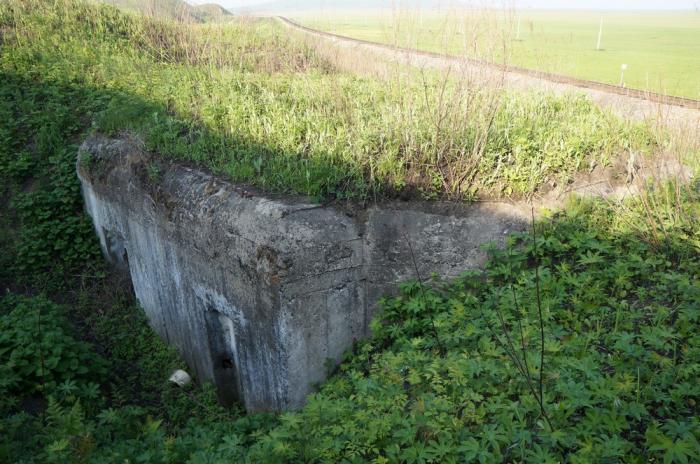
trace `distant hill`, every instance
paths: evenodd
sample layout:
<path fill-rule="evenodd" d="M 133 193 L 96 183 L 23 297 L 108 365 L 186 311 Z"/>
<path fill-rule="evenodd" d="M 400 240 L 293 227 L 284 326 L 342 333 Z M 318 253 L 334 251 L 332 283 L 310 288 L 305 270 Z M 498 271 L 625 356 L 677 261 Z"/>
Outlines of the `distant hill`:
<path fill-rule="evenodd" d="M 232 13 L 221 6 L 213 3 L 194 6 L 189 4 L 182 0 L 103 0 L 104 2 L 125 10 L 143 13 L 152 16 L 177 20 L 193 20 L 199 22 L 204 22 L 216 20 L 220 20 L 228 16 L 232 16 Z"/>
<path fill-rule="evenodd" d="M 209 21 L 225 19 L 227 17 L 234 16 L 231 12 L 220 5 L 212 3 L 208 3 L 192 7 L 195 15 L 202 21 Z"/>
<path fill-rule="evenodd" d="M 457 0 L 274 0 L 262 4 L 239 8 L 232 10 L 241 13 L 254 13 L 296 11 L 321 10 L 353 10 L 386 9 L 398 8 L 405 9 L 438 10 L 444 10 L 456 7 L 464 7 L 467 3 Z"/>

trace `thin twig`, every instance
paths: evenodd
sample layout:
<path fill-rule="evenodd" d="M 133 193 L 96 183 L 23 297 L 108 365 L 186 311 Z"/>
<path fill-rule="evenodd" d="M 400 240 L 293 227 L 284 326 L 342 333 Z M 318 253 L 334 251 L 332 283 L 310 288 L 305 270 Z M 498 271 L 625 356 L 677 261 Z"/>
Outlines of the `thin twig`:
<path fill-rule="evenodd" d="M 541 346 L 540 359 L 539 384 L 540 403 L 544 405 L 543 394 L 544 359 L 545 357 L 545 346 L 544 323 L 542 310 L 541 295 L 539 268 L 539 258 L 537 254 L 536 233 L 536 228 L 534 210 L 534 206 L 531 205 L 532 223 L 533 251 L 535 260 L 536 293 L 540 331 Z"/>
<path fill-rule="evenodd" d="M 538 404 L 540 412 L 549 426 L 550 430 L 554 430 L 550 420 L 547 414 L 543 403 L 538 395 L 534 385 L 525 375 L 519 359 L 515 354 L 510 352 L 497 335 L 487 318 L 483 316 L 483 311 L 482 316 L 487 326 L 493 337 L 499 345 L 506 353 L 516 367 L 516 368 L 525 379 L 529 389 L 533 397 Z"/>
<path fill-rule="evenodd" d="M 520 318 L 517 318 L 520 335 L 521 349 L 525 368 L 525 372 L 530 382 L 532 381 L 532 378 L 527 359 L 527 353 L 522 325 Z M 512 260 L 509 260 L 509 270 L 511 279 L 510 286 L 511 291 L 513 296 L 514 306 L 519 313 L 519 307 L 518 301 L 516 293 L 514 287 L 513 282 Z M 509 247 L 509 257 L 512 257 L 512 249 L 513 248 Z"/>
<path fill-rule="evenodd" d="M 41 375 L 41 384 L 42 394 L 46 395 L 45 365 L 45 362 L 42 345 L 43 337 L 42 316 L 41 311 L 41 303 L 37 307 L 37 322 L 38 332 L 37 336 L 38 344 L 38 350 L 40 359 Z M 46 423 L 45 412 L 43 407 L 41 413 L 42 423 L 45 424 Z"/>
<path fill-rule="evenodd" d="M 423 280 L 420 273 L 415 256 L 411 243 L 404 231 L 403 235 L 406 242 L 409 248 L 413 264 L 419 284 L 419 289 L 420 289 L 422 298 L 426 305 L 428 301 L 424 291 Z M 432 331 L 435 338 L 438 346 L 442 355 L 446 354 L 446 351 L 440 340 L 434 321 L 433 314 L 429 312 L 430 322 L 431 320 Z"/>

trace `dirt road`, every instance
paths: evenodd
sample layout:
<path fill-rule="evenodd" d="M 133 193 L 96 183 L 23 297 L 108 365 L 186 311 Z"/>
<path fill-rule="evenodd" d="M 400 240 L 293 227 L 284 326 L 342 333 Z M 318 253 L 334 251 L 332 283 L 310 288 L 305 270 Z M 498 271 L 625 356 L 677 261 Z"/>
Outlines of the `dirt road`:
<path fill-rule="evenodd" d="M 545 90 L 561 93 L 581 92 L 603 107 L 611 109 L 620 116 L 636 119 L 650 119 L 683 127 L 684 130 L 696 131 L 700 134 L 700 101 L 684 98 L 674 97 L 633 89 L 515 67 L 505 66 L 459 57 L 392 46 L 338 35 L 305 27 L 286 17 L 278 17 L 282 22 L 289 27 L 365 57 L 368 53 L 421 68 L 452 69 L 460 69 L 465 72 L 474 71 L 492 73 L 494 79 L 502 79 L 506 87 L 523 90 L 532 89 Z"/>

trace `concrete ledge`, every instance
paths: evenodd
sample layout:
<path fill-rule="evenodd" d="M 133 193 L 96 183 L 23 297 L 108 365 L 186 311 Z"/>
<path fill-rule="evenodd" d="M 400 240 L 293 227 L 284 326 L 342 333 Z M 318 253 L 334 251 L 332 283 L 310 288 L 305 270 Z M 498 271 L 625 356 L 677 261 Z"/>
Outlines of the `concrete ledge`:
<path fill-rule="evenodd" d="M 199 379 L 213 380 L 224 402 L 240 401 L 249 411 L 279 411 L 301 407 L 315 384 L 325 379 L 327 359 L 337 362 L 354 341 L 367 336 L 369 323 L 376 310 L 376 301 L 400 282 L 416 276 L 409 245 L 410 241 L 422 276 L 455 277 L 465 270 L 480 267 L 486 259 L 479 246 L 489 241 L 501 242 L 508 232 L 526 228 L 528 212 L 502 202 L 467 207 L 434 203 L 388 203 L 352 211 L 318 205 L 301 198 L 263 196 L 190 167 L 155 160 L 129 138 L 111 139 L 95 136 L 85 141 L 79 154 L 78 169 L 87 211 L 92 218 L 106 258 L 130 274 L 137 297 L 154 329 L 169 343 L 176 347 Z"/>

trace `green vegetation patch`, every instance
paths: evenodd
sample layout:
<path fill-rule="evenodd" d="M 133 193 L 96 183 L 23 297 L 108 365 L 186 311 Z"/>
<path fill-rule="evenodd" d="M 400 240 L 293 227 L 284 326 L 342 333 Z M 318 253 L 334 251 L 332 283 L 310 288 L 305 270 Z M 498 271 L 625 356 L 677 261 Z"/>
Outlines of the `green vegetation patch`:
<path fill-rule="evenodd" d="M 86 410 L 78 392 L 60 400 L 50 396 L 43 420 L 3 403 L 10 413 L 0 426 L 6 441 L 0 441 L 0 450 L 12 462 L 96 462 L 196 463 L 232 461 L 258 463 L 299 462 L 405 462 L 410 463 L 477 462 L 693 462 L 700 457 L 700 386 L 697 382 L 700 363 L 700 279 L 700 238 L 698 224 L 700 201 L 697 191 L 682 191 L 675 208 L 658 212 L 651 223 L 642 202 L 630 203 L 624 217 L 601 202 L 573 202 L 566 210 L 540 222 L 532 232 L 510 236 L 506 250 L 490 249 L 491 257 L 484 272 L 469 272 L 452 282 L 406 282 L 399 296 L 382 300 L 383 313 L 373 322 L 373 339 L 355 346 L 339 369 L 310 400 L 303 410 L 274 417 L 263 415 L 237 417 L 215 406 L 204 390 L 191 399 L 172 387 L 156 386 L 164 397 L 151 407 L 118 402 L 107 408 L 102 397 Z M 115 359 L 144 359 L 138 330 L 112 342 L 120 350 Z M 13 313 L 47 311 L 45 300 L 14 300 Z M 71 379 L 57 387 L 77 392 L 80 384 Z M 102 336 L 122 333 L 108 321 Z M 19 325 L 34 330 L 36 318 L 27 317 Z M 655 193 L 657 199 L 673 198 L 672 190 Z M 6 339 L 12 340 L 19 331 L 9 331 Z M 653 232 L 662 223 L 664 233 Z"/>
<path fill-rule="evenodd" d="M 0 303 L 0 354 L 4 361 L 0 369 L 3 381 L 0 393 L 4 398 L 8 395 L 14 397 L 39 393 L 52 395 L 72 382 L 82 382 L 90 394 L 96 396 L 98 387 L 96 383 L 85 383 L 90 379 L 94 380 L 104 376 L 106 369 L 104 361 L 92 353 L 89 344 L 75 340 L 66 324 L 65 315 L 61 314 L 59 307 L 44 299 L 39 298 L 32 300 L 7 296 Z"/>
<path fill-rule="evenodd" d="M 691 224 L 697 223 L 697 203 L 684 211 L 689 222 L 677 225 L 657 247 L 639 240 L 626 221 L 636 216 L 628 214 L 622 222 L 602 205 L 573 202 L 566 211 L 538 224 L 536 232 L 510 236 L 506 250 L 493 250 L 485 272 L 470 272 L 453 282 L 424 285 L 419 282 L 404 283 L 400 296 L 383 300 L 383 313 L 373 324 L 374 340 L 356 348 L 337 376 L 331 378 L 300 413 L 283 415 L 281 425 L 253 451 L 253 461 L 274 455 L 267 462 L 440 462 L 691 462 L 700 458 L 700 386 L 697 382 L 700 358 L 700 306 L 700 236 Z"/>
<path fill-rule="evenodd" d="M 91 0 L 96 3 L 99 2 L 108 4 L 124 10 L 158 18 L 164 19 L 193 22 L 207 22 L 225 20 L 232 18 L 232 14 L 227 10 L 215 3 L 211 3 L 198 5 L 192 5 L 185 1 L 181 0 Z"/>
<path fill-rule="evenodd" d="M 477 196 L 528 196 L 546 184 L 569 182 L 578 171 L 635 152 L 653 152 L 660 142 L 646 126 L 623 122 L 581 97 L 507 93 L 480 82 L 466 82 L 434 74 L 399 73 L 396 81 L 341 73 L 306 44 L 298 40 L 274 22 L 259 21 L 200 26 L 156 21 L 122 14 L 108 7 L 92 7 L 70 1 L 55 4 L 36 0 L 14 0 L 2 7 L 6 36 L 0 62 L 3 72 L 13 79 L 30 79 L 45 85 L 85 89 L 93 94 L 98 115 L 85 115 L 97 130 L 113 134 L 127 129 L 141 136 L 152 151 L 197 163 L 237 181 L 248 182 L 269 191 L 302 193 L 320 200 L 351 198 L 362 199 L 398 196 L 465 199 Z"/>

